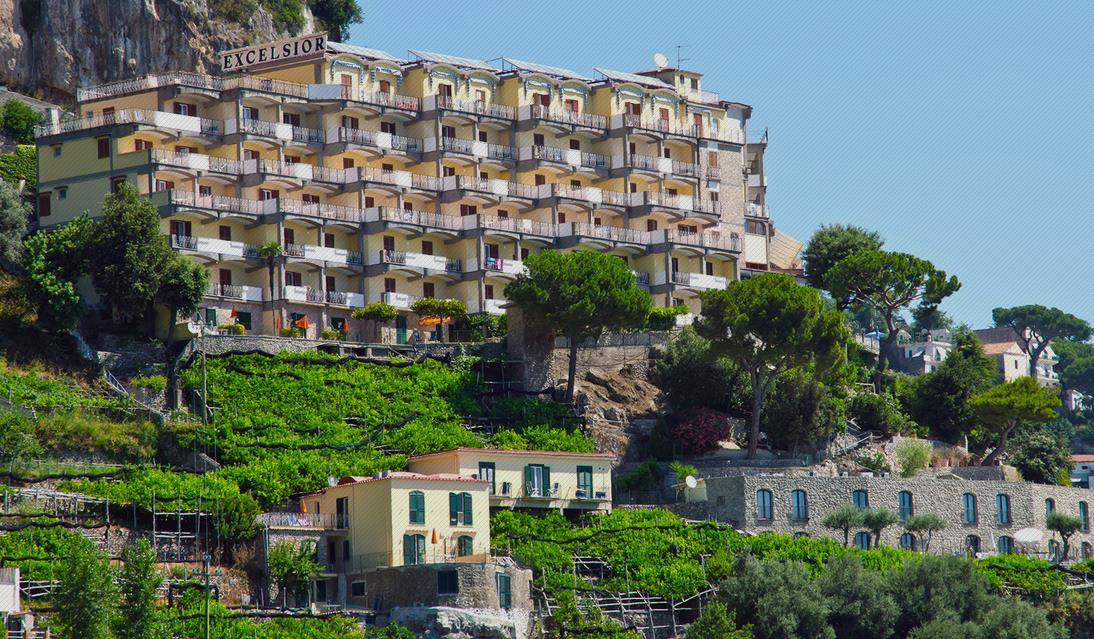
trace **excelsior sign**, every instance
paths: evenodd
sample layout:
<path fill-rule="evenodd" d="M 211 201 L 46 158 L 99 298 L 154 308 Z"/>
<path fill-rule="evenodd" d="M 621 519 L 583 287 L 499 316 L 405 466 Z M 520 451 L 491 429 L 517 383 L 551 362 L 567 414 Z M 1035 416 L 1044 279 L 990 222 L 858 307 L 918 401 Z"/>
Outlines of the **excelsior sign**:
<path fill-rule="evenodd" d="M 313 57 L 323 54 L 326 50 L 327 40 L 327 33 L 320 33 L 232 50 L 221 54 L 222 70 L 226 72 L 237 71 L 250 67 L 261 66 L 300 58 Z"/>

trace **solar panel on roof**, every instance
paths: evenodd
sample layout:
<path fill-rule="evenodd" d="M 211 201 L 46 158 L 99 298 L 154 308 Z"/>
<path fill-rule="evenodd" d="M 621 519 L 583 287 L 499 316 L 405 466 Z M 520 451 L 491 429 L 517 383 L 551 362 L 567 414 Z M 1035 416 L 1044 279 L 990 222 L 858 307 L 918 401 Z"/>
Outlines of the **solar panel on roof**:
<path fill-rule="evenodd" d="M 414 50 L 410 50 L 409 52 L 424 61 L 436 63 L 448 64 L 461 67 L 483 69 L 492 71 L 496 71 L 496 68 L 484 61 L 475 59 L 461 57 Z"/>
<path fill-rule="evenodd" d="M 508 58 L 502 58 L 504 62 L 519 70 L 530 72 L 539 73 L 560 78 L 565 78 L 583 80 L 591 80 L 589 78 L 569 69 L 545 65 Z"/>
<path fill-rule="evenodd" d="M 603 75 L 609 79 L 624 82 L 629 82 L 645 86 L 650 86 L 660 88 L 674 89 L 672 86 L 656 78 L 649 77 L 626 72 L 616 71 L 598 67 L 594 67 L 594 70 Z"/>
<path fill-rule="evenodd" d="M 352 54 L 367 58 L 390 60 L 391 61 L 399 62 L 403 61 L 391 54 L 381 50 L 342 43 L 329 42 L 327 47 L 334 51 Z"/>

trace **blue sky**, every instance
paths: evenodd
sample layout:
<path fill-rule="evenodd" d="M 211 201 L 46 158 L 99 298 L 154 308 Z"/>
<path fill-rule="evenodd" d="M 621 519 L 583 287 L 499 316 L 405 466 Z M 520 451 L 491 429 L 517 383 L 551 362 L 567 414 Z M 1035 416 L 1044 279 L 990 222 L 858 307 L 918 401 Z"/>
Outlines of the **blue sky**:
<path fill-rule="evenodd" d="M 1058 306 L 1094 322 L 1094 6 L 1094 2 L 821 2 L 552 1 L 420 0 L 413 2 L 359 0 L 366 20 L 352 29 L 350 42 L 404 55 L 411 48 L 488 59 L 502 55 L 590 72 L 593 65 L 629 71 L 651 67 L 651 55 L 660 50 L 675 62 L 676 44 L 686 44 L 684 67 L 704 72 L 703 88 L 755 107 L 749 128 L 769 126 L 770 142 L 766 163 L 770 207 L 777 226 L 804 241 L 822 223 L 853 223 L 880 231 L 888 248 L 920 255 L 961 279 L 964 288 L 942 305 L 956 320 L 978 326 L 990 325 L 992 307 L 1032 303 Z"/>

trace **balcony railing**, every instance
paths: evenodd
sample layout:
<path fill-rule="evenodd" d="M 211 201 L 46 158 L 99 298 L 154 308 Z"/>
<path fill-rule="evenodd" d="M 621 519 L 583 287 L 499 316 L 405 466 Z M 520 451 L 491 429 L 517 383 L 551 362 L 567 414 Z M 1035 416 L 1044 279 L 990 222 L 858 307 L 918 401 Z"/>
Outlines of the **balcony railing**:
<path fill-rule="evenodd" d="M 384 292 L 382 296 L 383 303 L 393 306 L 399 309 L 408 310 L 412 307 L 414 303 L 419 297 L 412 294 L 391 292 Z"/>
<path fill-rule="evenodd" d="M 437 108 L 507 119 L 513 119 L 513 107 L 484 101 L 455 99 L 449 96 L 437 95 L 435 104 Z"/>
<path fill-rule="evenodd" d="M 152 149 L 150 158 L 156 163 L 195 170 L 211 171 L 238 175 L 243 172 L 244 163 L 236 160 L 195 153 L 169 151 L 164 149 Z"/>
<path fill-rule="evenodd" d="M 495 159 L 512 161 L 514 158 L 514 148 L 510 146 L 490 143 L 487 147 L 487 157 Z"/>
<path fill-rule="evenodd" d="M 377 91 L 366 91 L 362 90 L 359 97 L 361 102 L 382 106 L 408 110 L 417 111 L 419 107 L 419 102 L 418 98 Z"/>
<path fill-rule="evenodd" d="M 646 205 L 690 211 L 694 211 L 717 216 L 720 212 L 720 203 L 700 200 L 692 196 L 680 195 L 675 195 L 663 192 L 656 191 L 654 192 L 631 193 L 631 205 L 637 206 Z"/>
<path fill-rule="evenodd" d="M 644 244 L 649 243 L 649 233 L 624 227 L 608 226 L 583 223 L 567 223 L 559 225 L 559 237 L 573 236 L 594 238 L 631 243 Z"/>
<path fill-rule="evenodd" d="M 160 111 L 131 109 L 126 109 L 91 116 L 73 117 L 67 118 L 55 123 L 48 123 L 36 127 L 36 136 L 40 137 L 106 126 L 126 124 L 142 124 L 158 128 L 217 137 L 223 135 L 223 125 L 222 121 Z"/>
<path fill-rule="evenodd" d="M 292 82 L 252 76 L 242 76 L 226 78 L 187 72 L 167 72 L 134 79 L 105 84 L 94 87 L 77 89 L 77 101 L 82 102 L 141 92 L 165 86 L 180 85 L 211 91 L 224 91 L 234 89 L 246 89 L 305 98 L 308 94 L 308 85 Z"/>
<path fill-rule="evenodd" d="M 483 269 L 489 271 L 513 275 L 518 275 L 526 272 L 526 268 L 522 261 L 518 260 L 512 260 L 490 257 L 483 257 Z"/>
<path fill-rule="evenodd" d="M 532 105 L 530 112 L 531 117 L 556 122 L 600 129 L 606 128 L 608 120 L 605 116 L 565 109 L 552 109 L 548 106 L 538 105 Z"/>
<path fill-rule="evenodd" d="M 327 530 L 336 528 L 336 515 L 332 513 L 308 513 L 286 512 L 267 512 L 259 515 L 257 519 L 259 523 L 271 528 L 278 529 L 314 528 Z"/>
<path fill-rule="evenodd" d="M 362 294 L 354 292 L 336 291 L 326 291 L 326 302 L 329 304 L 344 306 L 359 307 L 364 305 L 364 298 Z"/>
<path fill-rule="evenodd" d="M 525 219 L 505 218 L 483 215 L 479 215 L 477 221 L 481 227 L 495 230 L 536 235 L 544 237 L 557 237 L 557 228 L 554 224 Z"/>
<path fill-rule="evenodd" d="M 378 221 L 411 224 L 424 227 L 433 227 L 451 230 L 462 230 L 464 226 L 462 217 L 452 216 L 417 210 L 402 209 L 391 207 L 377 207 L 366 211 L 366 221 Z"/>
<path fill-rule="evenodd" d="M 262 302 L 262 288 L 251 286 L 213 283 L 209 285 L 208 295 L 215 297 L 221 297 L 246 301 Z"/>
<path fill-rule="evenodd" d="M 328 140 L 359 145 L 410 152 L 419 152 L 421 148 L 421 143 L 418 139 L 401 136 L 383 132 L 341 127 L 340 128 L 328 130 Z"/>
<path fill-rule="evenodd" d="M 749 202 L 746 206 L 745 214 L 752 217 L 768 218 L 769 214 L 766 205 Z"/>
<path fill-rule="evenodd" d="M 383 249 L 379 253 L 381 263 L 401 265 L 432 270 L 451 272 L 462 272 L 462 262 L 458 259 L 451 259 L 441 256 L 405 252 Z"/>
<path fill-rule="evenodd" d="M 278 210 L 284 213 L 334 220 L 358 223 L 364 222 L 366 218 L 364 209 L 321 203 L 308 202 L 286 198 L 276 200 Z"/>
<path fill-rule="evenodd" d="M 728 282 L 725 277 L 689 272 L 673 272 L 671 281 L 675 284 L 700 289 L 720 289 L 725 288 Z"/>
<path fill-rule="evenodd" d="M 469 154 L 473 154 L 473 149 L 474 141 L 459 138 L 447 137 L 442 137 L 442 150 Z"/>
<path fill-rule="evenodd" d="M 734 252 L 741 252 L 741 241 L 738 236 L 708 231 L 697 233 L 684 232 L 677 229 L 668 229 L 650 232 L 651 243 L 655 244 L 664 242 L 682 244 Z"/>
<path fill-rule="evenodd" d="M 168 191 L 168 199 L 170 203 L 178 205 L 204 209 L 233 212 L 254 215 L 259 215 L 276 211 L 279 200 L 254 200 L 218 195 L 199 195 L 191 191 L 172 190 Z"/>

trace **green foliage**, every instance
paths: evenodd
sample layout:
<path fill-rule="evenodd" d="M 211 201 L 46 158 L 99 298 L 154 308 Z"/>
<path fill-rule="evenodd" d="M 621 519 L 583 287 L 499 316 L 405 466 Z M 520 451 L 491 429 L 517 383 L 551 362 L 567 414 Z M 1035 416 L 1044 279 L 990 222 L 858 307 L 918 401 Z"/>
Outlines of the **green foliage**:
<path fill-rule="evenodd" d="M 880 393 L 859 393 L 852 396 L 849 401 L 847 408 L 848 416 L 862 429 L 886 433 L 909 433 L 917 430 L 917 426 L 904 411 L 899 401 L 893 394 L 884 391 Z"/>
<path fill-rule="evenodd" d="M 262 5 L 269 11 L 273 19 L 275 29 L 295 35 L 300 33 L 306 23 L 306 19 L 303 9 L 305 0 L 260 0 Z"/>
<path fill-rule="evenodd" d="M 1063 545 L 1061 553 L 1057 561 L 1065 561 L 1069 554 L 1069 550 L 1070 540 L 1073 535 L 1081 530 L 1084 524 L 1079 517 L 1071 515 L 1058 511 L 1053 511 L 1046 516 L 1046 528 L 1059 534 Z"/>
<path fill-rule="evenodd" d="M 700 616 L 686 630 L 685 639 L 752 639 L 751 625 L 746 625 L 738 630 L 735 620 L 735 613 L 727 610 L 726 606 L 722 601 L 714 600 L 707 605 Z"/>
<path fill-rule="evenodd" d="M 231 335 L 243 335 L 246 331 L 245 326 L 239 323 L 229 323 L 227 324 L 222 324 L 217 326 L 218 330 Z"/>
<path fill-rule="evenodd" d="M 83 639 L 112 639 L 111 624 L 118 607 L 118 588 L 114 579 L 114 570 L 99 556 L 90 540 L 83 538 L 72 541 L 65 561 L 59 563 L 57 567 L 59 583 L 52 599 L 56 624 L 65 637 L 79 637 Z"/>
<path fill-rule="evenodd" d="M 73 546 L 87 540 L 78 531 L 61 528 L 45 528 L 41 529 L 27 528 L 22 530 L 6 531 L 0 538 L 0 555 L 12 557 L 69 557 Z M 20 567 L 22 578 L 28 580 L 51 580 L 56 578 L 55 563 L 44 560 L 21 560 L 17 561 L 5 561 L 5 566 Z"/>
<path fill-rule="evenodd" d="M 75 413 L 71 414 L 62 412 L 39 417 L 35 425 L 35 437 L 45 449 L 94 454 L 102 454 L 112 459 L 122 461 L 150 461 L 154 455 L 156 449 L 157 429 L 152 422 L 140 420 L 126 421 L 116 421 Z"/>
<path fill-rule="evenodd" d="M 844 403 L 833 395 L 828 386 L 820 382 L 808 368 L 795 368 L 784 373 L 775 381 L 763 404 L 761 423 L 778 426 L 767 428 L 768 443 L 775 448 L 792 449 L 845 430 Z"/>
<path fill-rule="evenodd" d="M 823 225 L 815 232 L 803 251 L 802 256 L 807 280 L 812 287 L 825 288 L 825 277 L 829 270 L 844 258 L 858 252 L 880 250 L 884 243 L 879 234 L 853 225 L 832 224 L 834 225 Z"/>
<path fill-rule="evenodd" d="M 5 409 L 0 411 L 0 458 L 7 459 L 25 458 L 39 455 L 44 451 L 37 438 L 36 429 L 34 420 L 25 414 L 16 410 Z"/>
<path fill-rule="evenodd" d="M 167 381 L 165 377 L 161 375 L 138 375 L 129 379 L 128 383 L 133 386 L 146 389 L 153 392 L 162 393 L 166 387 Z"/>
<path fill-rule="evenodd" d="M 328 31 L 329 37 L 332 41 L 343 42 L 349 38 L 349 25 L 361 23 L 363 18 L 362 14 L 356 0 L 308 0 L 314 16 L 321 26 Z"/>
<path fill-rule="evenodd" d="M 894 447 L 894 452 L 900 471 L 901 476 L 906 478 L 913 477 L 921 470 L 926 469 L 930 464 L 933 447 L 929 442 L 916 439 L 903 439 Z"/>
<path fill-rule="evenodd" d="M 954 444 L 976 427 L 976 416 L 969 402 L 973 395 L 986 390 L 994 385 L 999 374 L 994 360 L 986 356 L 979 341 L 971 331 L 964 330 L 955 332 L 953 350 L 934 371 L 915 377 L 909 386 L 905 399 L 909 413 L 914 421 L 929 428 L 933 436 Z"/>
<path fill-rule="evenodd" d="M 887 331 L 880 348 L 882 356 L 878 358 L 878 372 L 884 369 L 887 356 L 896 340 L 900 311 L 916 301 L 928 306 L 936 306 L 946 297 L 959 290 L 960 284 L 955 276 L 948 277 L 944 271 L 936 269 L 931 262 L 909 254 L 876 250 L 868 250 L 855 253 L 841 260 L 832 267 L 824 277 L 824 283 L 842 309 L 857 304 L 870 307 L 884 319 Z"/>
<path fill-rule="evenodd" d="M 976 620 L 985 611 L 989 610 L 995 602 L 991 594 L 989 582 L 977 573 L 972 560 L 926 555 L 919 562 L 905 566 L 904 570 L 893 574 L 891 581 L 894 592 L 900 593 L 901 614 L 896 625 L 898 637 L 914 628 L 936 620 L 948 618 L 963 622 Z"/>
<path fill-rule="evenodd" d="M 34 145 L 29 144 L 25 145 L 18 145 L 13 153 L 6 153 L 0 154 L 0 179 L 17 186 L 21 179 L 25 181 L 27 192 L 32 193 L 36 192 L 37 176 L 37 157 Z"/>
<path fill-rule="evenodd" d="M 269 573 L 273 581 L 283 594 L 292 594 L 296 601 L 301 601 L 306 594 L 307 587 L 311 579 L 322 571 L 322 567 L 314 560 L 316 549 L 314 542 L 308 541 L 298 544 L 284 542 L 273 545 L 269 551 L 267 562 Z"/>
<path fill-rule="evenodd" d="M 116 634 L 119 639 L 166 639 L 170 634 L 161 610 L 157 606 L 158 590 L 165 579 L 157 572 L 155 551 L 147 541 L 142 538 L 125 546 L 122 556 L 123 562 L 118 579 L 121 596 L 121 604 L 116 625 Z"/>
<path fill-rule="evenodd" d="M 674 475 L 678 481 L 684 481 L 687 476 L 696 476 L 698 472 L 697 468 L 692 465 L 687 465 L 675 460 L 670 463 L 670 467 Z"/>
<path fill-rule="evenodd" d="M 310 618 L 287 618 L 264 620 L 251 620 L 238 617 L 238 610 L 231 610 L 221 603 L 215 601 L 210 604 L 211 636 L 219 639 L 231 637 L 270 639 L 361 639 L 362 632 L 355 619 L 339 616 L 320 619 Z M 178 637 L 204 637 L 203 594 L 197 590 L 190 590 L 181 597 L 179 616 L 187 615 L 189 619 L 172 618 L 172 632 Z"/>
<path fill-rule="evenodd" d="M 735 559 L 733 572 L 720 586 L 719 593 L 744 622 L 752 624 L 757 639 L 835 639 L 835 633 L 826 621 L 831 611 L 827 601 L 804 567 L 796 563 L 764 562 L 746 552 Z"/>
<path fill-rule="evenodd" d="M 647 460 L 617 478 L 615 483 L 617 490 L 628 492 L 651 492 L 658 489 L 663 473 L 660 465 L 654 460 Z"/>
<path fill-rule="evenodd" d="M 188 318 L 196 312 L 207 290 L 210 275 L 208 269 L 189 258 L 172 252 L 165 260 L 164 269 L 156 296 L 155 301 L 167 306 L 169 310 L 168 336 L 173 335 L 174 323 L 179 316 Z"/>
<path fill-rule="evenodd" d="M 366 625 L 364 632 L 365 639 L 416 639 L 414 632 L 403 626 L 397 623 L 390 623 L 386 626 Z"/>
<path fill-rule="evenodd" d="M 143 316 L 160 292 L 166 270 L 175 255 L 171 250 L 160 228 L 160 217 L 158 211 L 148 198 L 142 197 L 132 185 L 124 184 L 118 191 L 107 196 L 102 207 L 102 217 L 92 227 L 87 243 L 90 269 L 96 289 L 113 310 L 114 316 L 124 323 L 131 323 Z"/>
<path fill-rule="evenodd" d="M 39 408 L 48 408 L 94 406 L 124 408 L 127 404 L 107 395 L 98 385 L 73 376 L 66 376 L 48 372 L 39 367 L 19 368 L 0 358 L 0 391 L 15 405 Z"/>
<path fill-rule="evenodd" d="M 22 237 L 26 229 L 26 223 L 31 210 L 23 202 L 15 187 L 4 180 L 0 180 L 0 259 L 16 263 L 20 260 L 22 253 Z"/>
<path fill-rule="evenodd" d="M 887 528 L 899 522 L 898 514 L 882 506 L 881 508 L 870 509 L 863 511 L 863 526 L 873 534 L 874 538 L 873 547 L 879 547 L 881 534 Z"/>
<path fill-rule="evenodd" d="M 1016 339 L 1023 351 L 1030 356 L 1030 375 L 1035 376 L 1037 361 L 1053 340 L 1083 342 L 1091 337 L 1092 328 L 1089 322 L 1059 309 L 1035 305 L 1024 305 L 1010 308 L 994 308 L 992 314 L 996 326 L 1008 326 L 1014 330 Z"/>
<path fill-rule="evenodd" d="M 711 351 L 710 342 L 696 333 L 693 327 L 687 326 L 671 336 L 661 358 L 656 361 L 655 381 L 665 397 L 667 404 L 674 413 L 682 414 L 694 409 L 703 407 L 726 412 L 740 412 L 750 401 L 750 385 L 746 374 L 726 358 L 719 358 Z"/>
<path fill-rule="evenodd" d="M 833 558 L 826 566 L 825 570 L 817 580 L 818 591 L 831 603 L 828 621 L 839 639 L 885 639 L 893 635 L 893 626 L 899 613 L 897 601 L 887 587 L 885 576 L 875 571 L 866 569 L 858 557 L 851 555 Z"/>
<path fill-rule="evenodd" d="M 913 336 L 917 337 L 929 331 L 943 329 L 952 330 L 954 327 L 953 321 L 945 312 L 940 310 L 936 305 L 922 304 L 912 309 L 910 313 L 913 319 L 910 329 Z"/>
<path fill-rule="evenodd" d="M 594 452 L 594 442 L 576 429 L 561 428 L 544 424 L 498 430 L 490 439 L 490 444 L 498 449 L 519 450 L 544 450 L 574 452 Z"/>
<path fill-rule="evenodd" d="M 423 297 L 416 300 L 413 304 L 411 310 L 420 316 L 438 319 L 443 323 L 451 319 L 464 316 L 468 312 L 466 303 L 458 299 L 446 299 Z"/>
<path fill-rule="evenodd" d="M 976 562 L 976 571 L 988 581 L 999 592 L 1006 586 L 1022 589 L 1028 594 L 1038 598 L 1051 597 L 1062 591 L 1067 585 L 1066 575 L 1058 570 L 1053 569 L 1050 563 L 1043 560 L 1029 558 L 1019 554 L 1005 554 L 1001 555 L 992 555 Z"/>
<path fill-rule="evenodd" d="M 839 312 L 827 308 L 817 290 L 798 284 L 790 275 L 766 273 L 732 282 L 723 290 L 707 290 L 702 295 L 702 317 L 696 323 L 698 333 L 711 341 L 714 352 L 725 355 L 749 374 L 752 388 L 752 417 L 748 454 L 751 459 L 756 456 L 759 437 L 760 413 L 765 395 L 772 381 L 789 369 L 813 363 L 821 373 L 840 365 L 844 360 L 845 352 L 843 346 L 850 336 Z"/>
<path fill-rule="evenodd" d="M 983 463 L 988 466 L 1004 451 L 1009 434 L 1022 422 L 1043 423 L 1052 419 L 1061 402 L 1054 390 L 1041 387 L 1033 377 L 1024 376 L 977 394 L 970 398 L 969 402 L 985 432 L 998 437 L 998 442 Z"/>
<path fill-rule="evenodd" d="M 35 141 L 35 129 L 42 121 L 42 115 L 21 101 L 13 98 L 5 101 L 0 108 L 0 127 L 6 135 L 12 138 L 18 145 L 33 145 Z"/>
<path fill-rule="evenodd" d="M 500 338 L 506 335 L 508 328 L 506 314 L 497 315 L 488 313 L 473 313 L 465 316 L 456 322 L 455 327 L 458 341 L 478 342 L 490 338 Z"/>
<path fill-rule="evenodd" d="M 675 317 L 688 313 L 688 308 L 684 303 L 669 307 L 651 307 L 646 325 L 649 330 L 660 331 L 666 331 L 675 328 Z"/>
<path fill-rule="evenodd" d="M 320 332 L 321 339 L 330 340 L 341 340 L 344 336 L 341 330 L 333 329 L 325 329 Z"/>
<path fill-rule="evenodd" d="M 24 241 L 23 265 L 27 273 L 25 283 L 28 300 L 36 307 L 40 326 L 48 330 L 63 330 L 75 326 L 84 310 L 84 303 L 76 287 L 77 279 L 88 272 L 87 242 L 93 226 L 89 217 L 83 215 L 55 230 L 36 232 Z"/>
<path fill-rule="evenodd" d="M 380 302 L 377 302 L 368 304 L 363 307 L 355 308 L 352 312 L 353 319 L 360 319 L 378 322 L 382 324 L 392 321 L 398 316 L 398 310 L 392 305 Z"/>
<path fill-rule="evenodd" d="M 856 455 L 853 459 L 858 465 L 869 471 L 879 474 L 892 471 L 885 455 L 880 452 L 866 450 Z"/>
<path fill-rule="evenodd" d="M 939 515 L 935 513 L 924 513 L 909 516 L 904 523 L 905 530 L 917 536 L 917 548 L 923 552 L 928 552 L 930 543 L 934 533 L 945 528 L 946 524 L 945 520 Z"/>
<path fill-rule="evenodd" d="M 1094 345 L 1086 342 L 1080 342 L 1066 339 L 1053 342 L 1052 347 L 1059 360 L 1055 368 L 1059 373 L 1061 385 L 1065 388 L 1079 391 L 1088 395 L 1094 395 Z"/>
<path fill-rule="evenodd" d="M 1010 456 L 1010 463 L 1017 468 L 1026 481 L 1048 484 L 1056 484 L 1062 469 L 1065 473 L 1071 468 L 1070 453 L 1070 442 L 1043 428 L 1031 428 L 1032 432 L 1024 433 L 1021 429 L 1017 432 Z"/>
<path fill-rule="evenodd" d="M 823 520 L 822 525 L 827 528 L 834 530 L 842 531 L 844 540 L 844 546 L 848 546 L 849 542 L 850 530 L 864 526 L 865 519 L 863 510 L 850 503 L 847 503 L 837 507 L 827 514 Z"/>
<path fill-rule="evenodd" d="M 250 494 L 227 493 L 220 503 L 214 525 L 219 536 L 225 540 L 239 541 L 248 540 L 254 537 L 259 531 L 257 517 L 262 511 L 259 505 Z"/>

